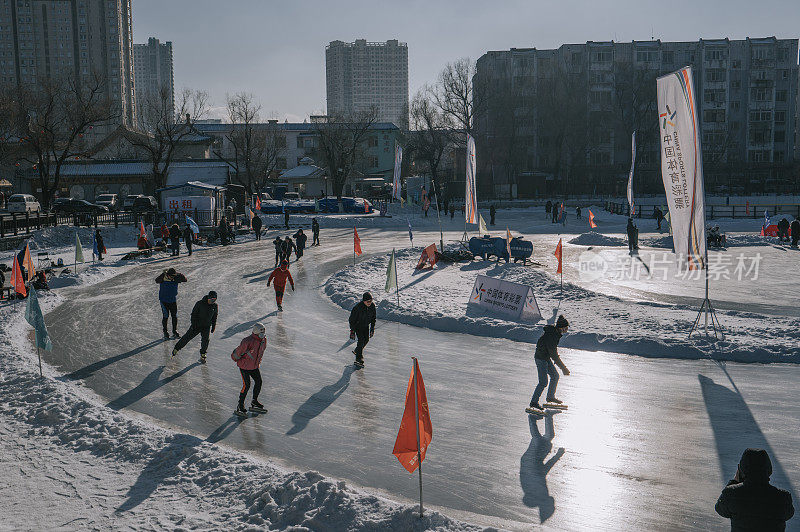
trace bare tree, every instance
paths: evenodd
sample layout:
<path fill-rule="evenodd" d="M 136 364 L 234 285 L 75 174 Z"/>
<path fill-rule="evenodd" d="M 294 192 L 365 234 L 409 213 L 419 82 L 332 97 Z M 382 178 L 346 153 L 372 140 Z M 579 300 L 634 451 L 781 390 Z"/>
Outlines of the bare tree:
<path fill-rule="evenodd" d="M 436 104 L 436 99 L 433 87 L 425 86 L 416 93 L 410 102 L 410 109 L 411 131 L 409 137 L 409 143 L 406 149 L 409 159 L 413 157 L 415 161 L 420 161 L 423 167 L 429 174 L 438 189 L 442 187 L 439 177 L 439 171 L 443 156 L 452 139 L 452 126 L 448 118 Z M 440 191 L 436 190 L 436 197 L 441 198 Z"/>
<path fill-rule="evenodd" d="M 175 157 L 182 142 L 198 132 L 192 127 L 192 121 L 205 117 L 210 109 L 208 92 L 184 88 L 173 105 L 172 93 L 165 85 L 155 93 L 150 93 L 138 103 L 139 135 L 131 135 L 129 139 L 132 144 L 146 152 L 151 163 L 152 181 L 151 185 L 154 190 L 165 186 L 170 164 Z"/>
<path fill-rule="evenodd" d="M 71 73 L 62 77 L 40 80 L 34 85 L 18 86 L 14 94 L 14 115 L 16 122 L 14 129 L 20 140 L 18 158 L 32 166 L 38 174 L 44 204 L 49 207 L 61 181 L 61 169 L 65 162 L 85 157 L 89 146 L 84 137 L 95 127 L 109 122 L 119 116 L 119 109 L 106 95 L 105 79 L 98 74 L 83 76 L 79 81 Z"/>
<path fill-rule="evenodd" d="M 475 120 L 485 112 L 488 99 L 488 86 L 483 83 L 473 83 L 476 71 L 476 64 L 470 58 L 463 58 L 446 65 L 439 75 L 437 90 L 433 93 L 436 97 L 436 104 L 444 115 L 458 128 L 463 130 L 468 134 L 473 135 Z"/>
<path fill-rule="evenodd" d="M 317 145 L 315 149 L 316 158 L 327 170 L 331 181 L 333 193 L 341 201 L 342 191 L 348 177 L 365 159 L 364 148 L 370 131 L 376 120 L 377 114 L 375 108 L 348 116 L 334 115 L 329 115 L 325 121 L 315 123 L 314 128 L 317 138 Z"/>

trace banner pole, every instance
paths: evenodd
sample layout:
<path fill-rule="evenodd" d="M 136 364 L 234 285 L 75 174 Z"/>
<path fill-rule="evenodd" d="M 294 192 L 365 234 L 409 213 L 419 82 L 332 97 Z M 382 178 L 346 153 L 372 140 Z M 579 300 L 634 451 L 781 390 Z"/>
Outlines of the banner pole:
<path fill-rule="evenodd" d="M 415 432 L 417 440 L 417 451 L 419 479 L 420 503 L 420 518 L 422 518 L 424 513 L 423 504 L 422 477 L 422 463 L 420 447 L 419 424 L 419 410 L 416 375 L 417 375 L 417 361 L 416 357 L 412 357 L 413 363 L 413 382 L 415 406 L 415 415 L 416 423 Z"/>
<path fill-rule="evenodd" d="M 395 269 L 395 273 L 396 293 L 397 300 L 398 310 L 400 306 L 399 297 L 399 280 L 397 274 L 397 269 L 396 264 L 397 260 L 395 256 L 395 261 L 394 265 Z"/>
<path fill-rule="evenodd" d="M 706 336 L 708 336 L 708 317 L 710 304 L 709 293 L 709 279 L 708 258 L 707 245 L 706 248 L 704 261 L 705 275 L 705 302 L 709 303 L 705 307 L 704 325 Z"/>
<path fill-rule="evenodd" d="M 40 377 L 43 377 L 42 366 L 41 361 L 40 348 L 38 344 L 38 337 L 36 338 L 37 344 L 37 354 L 40 372 Z"/>

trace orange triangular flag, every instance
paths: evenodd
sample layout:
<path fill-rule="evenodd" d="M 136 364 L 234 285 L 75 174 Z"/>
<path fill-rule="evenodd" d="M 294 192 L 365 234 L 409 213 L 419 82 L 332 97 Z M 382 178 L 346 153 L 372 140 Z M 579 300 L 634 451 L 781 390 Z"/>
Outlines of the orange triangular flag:
<path fill-rule="evenodd" d="M 15 287 L 15 292 L 23 296 L 27 296 L 27 291 L 20 267 L 19 262 L 16 257 L 14 257 L 13 264 L 12 275 L 10 280 L 11 286 Z"/>
<path fill-rule="evenodd" d="M 362 253 L 360 242 L 361 242 L 356 229 L 354 226 L 354 251 L 355 255 L 360 256 Z"/>
<path fill-rule="evenodd" d="M 591 210 L 588 210 L 589 214 L 589 220 L 590 228 L 596 228 L 597 226 L 598 225 L 594 222 L 594 218 L 595 218 Z"/>
<path fill-rule="evenodd" d="M 432 439 L 432 427 L 423 379 L 416 358 L 413 358 L 414 366 L 409 381 L 406 394 L 406 403 L 400 427 L 392 453 L 396 456 L 402 465 L 412 474 L 419 465 L 419 461 L 424 460 L 427 448 Z M 415 374 L 416 376 L 416 395 L 414 388 Z M 419 423 L 417 425 L 417 410 Z M 419 440 L 419 448 L 417 444 Z"/>
<path fill-rule="evenodd" d="M 31 257 L 29 248 L 29 244 L 26 244 L 23 262 L 23 266 L 27 272 L 27 280 L 29 281 L 36 276 L 36 271 Z"/>
<path fill-rule="evenodd" d="M 142 237 L 146 238 L 146 231 L 142 221 L 140 221 L 140 226 L 139 230 L 140 232 L 139 236 Z"/>
<path fill-rule="evenodd" d="M 558 260 L 558 266 L 556 274 L 557 273 L 562 273 L 562 239 L 559 239 L 559 242 L 554 253 L 555 256 Z"/>

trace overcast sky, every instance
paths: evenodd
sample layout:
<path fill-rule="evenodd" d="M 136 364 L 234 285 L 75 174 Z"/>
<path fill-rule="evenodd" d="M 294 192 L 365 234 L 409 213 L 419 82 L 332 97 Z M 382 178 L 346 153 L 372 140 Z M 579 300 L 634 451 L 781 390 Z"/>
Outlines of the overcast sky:
<path fill-rule="evenodd" d="M 175 86 L 208 90 L 219 113 L 225 102 L 225 94 L 245 91 L 254 93 L 263 105 L 264 114 L 296 121 L 325 110 L 325 46 L 332 40 L 352 41 L 361 37 L 373 42 L 394 39 L 409 43 L 409 79 L 411 95 L 424 84 L 433 82 L 444 64 L 464 56 L 476 59 L 489 50 L 502 50 L 514 47 L 554 48 L 564 43 L 610 40 L 623 41 L 655 39 L 682 40 L 775 36 L 779 38 L 797 38 L 800 33 L 800 0 L 545 0 L 489 0 L 479 1 L 405 0 L 390 2 L 375 0 L 305 0 L 298 2 L 251 0 L 133 0 L 134 42 L 141 43 L 152 37 L 173 42 Z"/>

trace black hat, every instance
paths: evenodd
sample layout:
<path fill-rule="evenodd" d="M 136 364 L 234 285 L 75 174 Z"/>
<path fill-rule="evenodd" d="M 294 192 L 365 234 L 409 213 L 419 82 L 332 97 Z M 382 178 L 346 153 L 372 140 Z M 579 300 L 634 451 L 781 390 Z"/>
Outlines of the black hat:
<path fill-rule="evenodd" d="M 768 453 L 763 449 L 749 448 L 744 451 L 739 463 L 739 468 L 745 479 L 743 480 L 759 482 L 767 482 L 772 472 L 772 465 Z"/>
<path fill-rule="evenodd" d="M 175 275 L 177 273 L 175 269 L 176 268 L 170 268 L 167 270 L 167 274 L 171 275 Z"/>
<path fill-rule="evenodd" d="M 567 320 L 563 315 L 559 315 L 559 316 L 556 322 L 556 327 L 559 328 L 567 327 L 570 325 L 569 324 Z"/>
<path fill-rule="evenodd" d="M 208 293 L 207 298 L 212 298 L 216 299 L 217 297 L 217 293 L 213 290 Z"/>
<path fill-rule="evenodd" d="M 363 294 L 362 301 L 370 301 L 373 299 L 370 293 L 371 292 L 366 292 Z"/>

